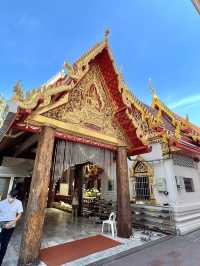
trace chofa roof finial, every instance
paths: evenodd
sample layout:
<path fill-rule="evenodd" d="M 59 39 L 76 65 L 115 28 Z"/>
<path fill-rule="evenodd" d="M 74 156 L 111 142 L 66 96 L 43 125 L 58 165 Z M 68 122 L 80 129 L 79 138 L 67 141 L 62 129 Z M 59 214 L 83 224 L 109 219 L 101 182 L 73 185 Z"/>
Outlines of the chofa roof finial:
<path fill-rule="evenodd" d="M 153 98 L 157 98 L 156 91 L 154 87 L 153 86 L 151 78 L 149 78 L 148 81 L 149 88 Z"/>
<path fill-rule="evenodd" d="M 104 38 L 107 42 L 110 32 L 109 28 L 106 28 L 104 32 Z"/>
<path fill-rule="evenodd" d="M 186 119 L 188 123 L 189 121 L 189 116 L 190 115 L 186 114 Z"/>
<path fill-rule="evenodd" d="M 68 60 L 65 60 L 63 66 L 64 69 L 68 71 L 71 71 L 72 70 L 72 66 L 66 61 Z"/>

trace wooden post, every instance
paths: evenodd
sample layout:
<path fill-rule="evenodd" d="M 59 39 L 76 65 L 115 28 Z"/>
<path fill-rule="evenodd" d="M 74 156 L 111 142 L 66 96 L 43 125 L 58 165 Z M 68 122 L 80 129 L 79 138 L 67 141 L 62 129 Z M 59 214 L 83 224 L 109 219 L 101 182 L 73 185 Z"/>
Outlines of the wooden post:
<path fill-rule="evenodd" d="M 45 214 L 45 209 L 47 202 L 48 188 L 50 177 L 50 171 L 51 167 L 52 157 L 54 142 L 54 129 L 47 127 L 42 128 L 39 140 L 33 173 L 28 203 L 26 213 L 25 220 L 25 224 L 22 237 L 18 266 L 33 265 L 38 265 L 38 260 L 41 242 L 42 236 L 43 226 Z"/>
<path fill-rule="evenodd" d="M 128 238 L 131 236 L 132 232 L 132 223 L 131 214 L 130 201 L 129 182 L 128 175 L 127 154 L 126 147 L 118 147 L 117 154 L 117 185 L 117 227 L 118 235 L 119 237 Z"/>

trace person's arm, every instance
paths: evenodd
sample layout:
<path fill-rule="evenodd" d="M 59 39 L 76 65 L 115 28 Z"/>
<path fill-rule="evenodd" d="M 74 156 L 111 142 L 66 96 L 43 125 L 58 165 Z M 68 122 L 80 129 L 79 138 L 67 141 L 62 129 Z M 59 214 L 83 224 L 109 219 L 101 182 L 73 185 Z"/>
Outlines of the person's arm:
<path fill-rule="evenodd" d="M 14 227 L 21 217 L 23 212 L 23 207 L 21 201 L 19 201 L 17 210 L 16 215 L 16 216 L 15 220 L 8 222 L 5 226 L 6 229 L 10 229 L 10 228 Z"/>
<path fill-rule="evenodd" d="M 18 213 L 20 214 L 17 214 L 16 219 L 7 223 L 5 226 L 6 229 L 9 229 L 13 227 L 13 225 L 14 227 L 17 222 L 18 222 L 22 215 L 22 213 Z"/>

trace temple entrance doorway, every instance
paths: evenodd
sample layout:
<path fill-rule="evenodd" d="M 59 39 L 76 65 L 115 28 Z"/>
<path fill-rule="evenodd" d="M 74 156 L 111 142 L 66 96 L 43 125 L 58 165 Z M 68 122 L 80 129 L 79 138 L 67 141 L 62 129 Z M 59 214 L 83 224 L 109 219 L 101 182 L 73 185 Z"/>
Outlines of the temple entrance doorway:
<path fill-rule="evenodd" d="M 75 190 L 78 192 L 78 216 L 96 219 L 100 224 L 102 220 L 107 219 L 112 211 L 116 211 L 116 164 L 115 153 L 112 151 L 96 147 L 76 143 L 72 143 L 64 141 L 57 141 L 55 147 L 55 154 L 53 162 L 53 170 L 51 183 L 53 182 L 52 189 L 53 197 L 49 206 L 65 211 L 71 214 L 72 212 L 72 202 Z M 75 160 L 79 160 L 77 164 Z"/>
<path fill-rule="evenodd" d="M 96 219 L 96 223 L 101 223 L 103 219 L 108 219 L 109 215 L 112 211 L 116 211 L 116 192 L 112 189 L 113 196 L 107 197 L 108 190 L 111 190 L 111 184 L 115 183 L 115 181 L 111 182 L 111 180 L 107 178 L 104 172 L 104 169 L 98 165 L 90 162 L 87 163 L 76 165 L 65 170 L 61 179 L 58 180 L 55 187 L 55 194 L 54 199 L 52 203 L 52 207 L 68 212 L 70 215 L 72 212 L 72 204 L 74 192 L 77 191 L 78 193 L 78 216 L 83 217 Z"/>
<path fill-rule="evenodd" d="M 59 211 L 59 215 L 55 213 L 56 209 L 54 207 L 53 212 L 46 216 L 46 220 L 44 225 L 45 213 L 48 214 L 48 210 L 45 211 L 48 192 L 54 203 L 56 186 L 66 173 L 67 169 L 74 169 L 74 180 L 69 182 L 74 182 L 74 187 L 78 186 L 80 189 L 79 197 L 83 197 L 83 185 L 90 187 L 95 183 L 90 181 L 83 183 L 83 179 L 78 177 L 83 177 L 83 165 L 93 169 L 98 165 L 104 171 L 101 171 L 101 196 L 98 202 L 92 203 L 92 207 L 95 213 L 94 218 L 95 220 L 98 212 L 98 219 L 106 219 L 115 206 L 106 202 L 111 199 L 117 206 L 117 235 L 120 237 L 129 238 L 132 232 L 131 213 L 130 205 L 127 154 L 127 150 L 126 146 L 116 146 L 101 144 L 94 142 L 82 143 L 81 138 L 75 141 L 61 140 L 55 137 L 55 132 L 53 128 L 44 126 L 40 134 L 33 171 L 31 184 L 24 225 L 24 231 L 21 242 L 19 265 L 25 265 L 31 261 L 37 261 L 42 241 L 48 241 L 41 247 L 45 247 L 52 245 L 65 242 L 76 233 L 76 238 L 90 234 L 92 230 L 88 229 L 95 226 L 102 227 L 93 220 L 90 222 L 90 218 L 80 217 L 79 221 L 75 222 L 66 218 L 61 226 L 59 216 L 64 217 L 67 212 Z M 49 225 L 47 233 L 49 239 L 42 239 L 45 234 L 45 225 Z M 84 210 L 84 206 L 79 205 L 83 208 L 79 212 L 80 216 Z M 31 253 L 29 243 L 32 242 Z M 34 250 L 35 254 L 31 254 L 32 250 Z M 111 210 L 107 210 L 108 205 Z M 53 203 L 49 200 L 50 205 Z M 35 233 L 33 236 L 33 228 Z M 50 216 L 50 221 L 47 220 Z M 113 191 L 110 190 L 114 187 Z M 105 210 L 108 212 L 106 215 Z M 96 231 L 96 234 L 100 232 Z"/>
<path fill-rule="evenodd" d="M 50 187 L 53 193 L 52 202 L 49 204 L 51 208 L 46 209 L 45 216 L 44 231 L 42 239 L 42 249 L 52 246 L 64 243 L 68 241 L 101 234 L 102 221 L 108 219 L 109 215 L 112 211 L 116 211 L 116 152 L 93 146 L 78 143 L 59 140 L 56 140 L 54 150 L 54 154 L 52 164 Z M 73 194 L 76 189 L 78 192 L 78 215 L 77 219 L 73 219 L 72 214 L 72 204 Z"/>

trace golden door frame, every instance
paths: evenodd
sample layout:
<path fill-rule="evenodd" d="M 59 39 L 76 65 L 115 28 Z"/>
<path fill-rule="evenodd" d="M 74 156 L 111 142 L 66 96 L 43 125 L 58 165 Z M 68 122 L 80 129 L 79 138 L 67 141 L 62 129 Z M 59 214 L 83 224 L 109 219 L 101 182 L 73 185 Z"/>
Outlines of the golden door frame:
<path fill-rule="evenodd" d="M 154 173 L 154 169 L 143 157 L 139 156 L 137 156 L 130 169 L 130 178 L 133 184 L 135 183 L 136 179 L 136 177 L 148 177 L 150 194 L 150 198 L 147 200 L 142 200 L 146 203 L 151 204 L 155 204 L 156 200 L 155 199 L 154 192 L 155 180 Z M 136 198 L 135 199 L 136 201 Z"/>

